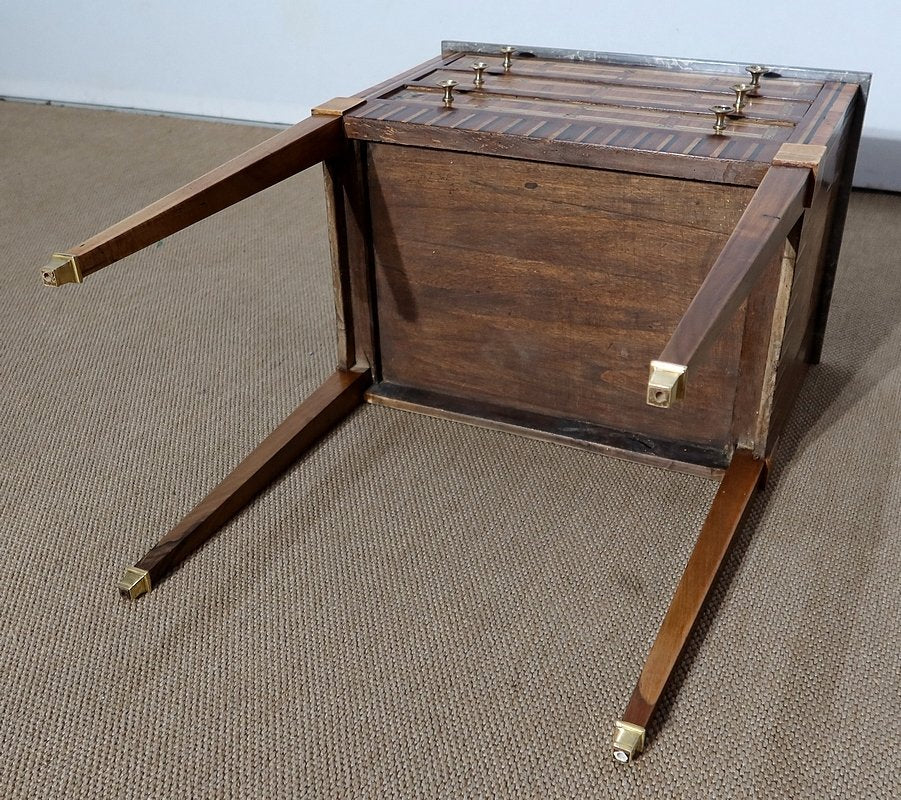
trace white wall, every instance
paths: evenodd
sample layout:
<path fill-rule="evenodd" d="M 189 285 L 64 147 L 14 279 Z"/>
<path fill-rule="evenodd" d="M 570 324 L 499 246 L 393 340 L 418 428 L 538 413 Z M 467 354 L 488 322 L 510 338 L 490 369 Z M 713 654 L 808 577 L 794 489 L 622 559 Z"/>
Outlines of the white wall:
<path fill-rule="evenodd" d="M 354 3 L 318 0 L 263 0 L 232 4 L 207 0 L 2 0 L 0 7 L 0 96 L 99 104 L 273 122 L 292 122 L 306 116 L 311 106 L 333 96 L 350 94 L 439 53 L 441 39 L 473 40 L 866 71 L 875 73 L 856 182 L 863 186 L 901 190 L 901 104 L 894 102 L 891 86 L 901 85 L 899 0 L 875 0 L 855 5 L 842 0 L 787 0 L 779 5 L 749 2 L 737 5 L 715 0 L 691 0 L 682 4 L 645 0 L 604 4 L 594 0 L 440 3 L 429 0 L 390 0 Z"/>

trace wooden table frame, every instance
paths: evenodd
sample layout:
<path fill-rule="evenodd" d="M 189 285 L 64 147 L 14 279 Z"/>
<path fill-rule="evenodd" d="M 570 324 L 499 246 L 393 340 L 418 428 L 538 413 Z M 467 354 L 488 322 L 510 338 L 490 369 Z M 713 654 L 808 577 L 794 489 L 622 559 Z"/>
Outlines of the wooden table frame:
<path fill-rule="evenodd" d="M 452 62 L 462 52 L 496 52 L 493 45 L 445 43 L 443 55 L 352 98 L 336 98 L 313 110 L 313 115 L 82 243 L 52 257 L 41 276 L 48 287 L 81 282 L 92 273 L 315 164 L 324 163 L 330 228 L 337 325 L 337 370 L 199 504 L 134 566 L 126 569 L 118 588 L 132 600 L 150 590 L 366 400 L 404 408 L 422 408 L 420 404 L 374 391 L 381 379 L 378 309 L 373 284 L 370 208 L 366 197 L 366 142 L 348 135 L 372 136 L 373 127 L 346 116 L 364 104 Z M 697 358 L 751 294 L 763 271 L 780 258 L 789 268 L 823 169 L 831 170 L 840 184 L 815 330 L 806 363 L 797 368 L 801 378 L 807 364 L 818 361 L 856 149 L 850 147 L 843 164 L 826 163 L 828 138 L 784 144 L 762 176 L 739 222 L 665 347 L 650 368 L 647 403 L 666 408 L 680 399 Z M 615 725 L 614 756 L 628 763 L 644 746 L 645 731 L 757 489 L 763 484 L 779 431 L 761 447 L 744 447 L 738 440 L 697 541 L 622 718 Z M 845 133 L 856 143 L 862 119 L 865 79 L 859 79 L 862 90 Z M 633 57 L 581 53 L 582 58 L 607 63 L 636 63 Z M 695 61 L 689 68 L 702 71 L 732 71 L 736 66 Z M 468 419 L 479 414 L 452 407 L 442 415 Z M 518 430 L 517 423 L 494 419 L 495 426 Z M 615 160 L 632 157 L 611 151 L 615 169 L 627 169 Z M 847 80 L 847 74 L 822 73 L 824 79 Z M 811 75 L 810 71 L 785 70 L 786 74 Z M 532 51 L 558 57 L 561 51 Z M 526 149 L 517 157 L 536 158 Z M 455 139 L 442 144 L 453 149 Z M 788 409 L 779 409 L 783 422 Z"/>

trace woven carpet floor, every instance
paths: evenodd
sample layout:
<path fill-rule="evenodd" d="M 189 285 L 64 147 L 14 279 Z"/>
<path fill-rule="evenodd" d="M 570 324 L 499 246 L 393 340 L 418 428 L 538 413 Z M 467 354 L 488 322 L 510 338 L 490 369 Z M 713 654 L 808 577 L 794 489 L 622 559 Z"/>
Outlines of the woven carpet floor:
<path fill-rule="evenodd" d="M 328 255 L 320 174 L 315 169 L 94 276 L 82 288 L 42 289 L 37 272 L 50 252 L 77 242 L 273 133 L 261 128 L 5 102 L 0 108 L 0 798 L 132 798 L 887 798 L 899 793 L 901 596 L 901 366 L 901 197 L 857 192 L 853 197 L 825 353 L 801 393 L 768 488 L 756 502 L 639 760 L 626 768 L 611 759 L 610 732 L 626 701 L 714 493 L 715 484 L 503 433 L 367 406 L 151 594 L 134 603 L 119 599 L 116 579 L 330 372 L 334 364 Z"/>

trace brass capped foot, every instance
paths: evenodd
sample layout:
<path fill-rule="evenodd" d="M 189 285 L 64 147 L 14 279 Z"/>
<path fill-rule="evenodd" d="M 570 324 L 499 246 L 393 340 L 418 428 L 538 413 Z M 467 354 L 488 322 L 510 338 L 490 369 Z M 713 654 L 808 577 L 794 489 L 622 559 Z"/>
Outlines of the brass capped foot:
<path fill-rule="evenodd" d="M 83 279 L 75 257 L 68 254 L 54 253 L 51 257 L 50 262 L 42 268 L 41 275 L 44 286 L 57 287 L 69 283 L 81 283 Z"/>
<path fill-rule="evenodd" d="M 654 360 L 650 364 L 649 376 L 646 399 L 648 404 L 656 407 L 667 408 L 684 396 L 684 377 L 687 367 L 683 365 Z"/>
<path fill-rule="evenodd" d="M 135 567 L 127 567 L 123 573 L 119 581 L 118 588 L 121 594 L 133 600 L 151 591 L 151 583 L 149 574 L 146 570 Z"/>
<path fill-rule="evenodd" d="M 615 760 L 621 763 L 630 763 L 638 753 L 643 752 L 645 740 L 645 728 L 628 722 L 619 721 L 615 723 L 615 730 L 613 746 Z"/>

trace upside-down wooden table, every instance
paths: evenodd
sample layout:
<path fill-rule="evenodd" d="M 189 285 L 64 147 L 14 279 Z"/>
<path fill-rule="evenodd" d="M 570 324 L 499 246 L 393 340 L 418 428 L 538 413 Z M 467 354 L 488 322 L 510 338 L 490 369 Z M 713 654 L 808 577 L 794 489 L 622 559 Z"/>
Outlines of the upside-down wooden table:
<path fill-rule="evenodd" d="M 819 359 L 870 76 L 862 74 L 445 41 L 441 56 L 356 96 L 330 100 L 301 122 L 79 245 L 53 256 L 41 275 L 49 287 L 73 282 L 310 166 L 325 162 L 338 340 L 336 372 L 122 578 L 120 590 L 133 599 L 156 584 L 364 400 L 595 449 L 604 454 L 723 479 L 624 715 L 614 726 L 614 756 L 625 763 L 643 748 L 645 729 L 770 459 L 807 369 Z"/>

